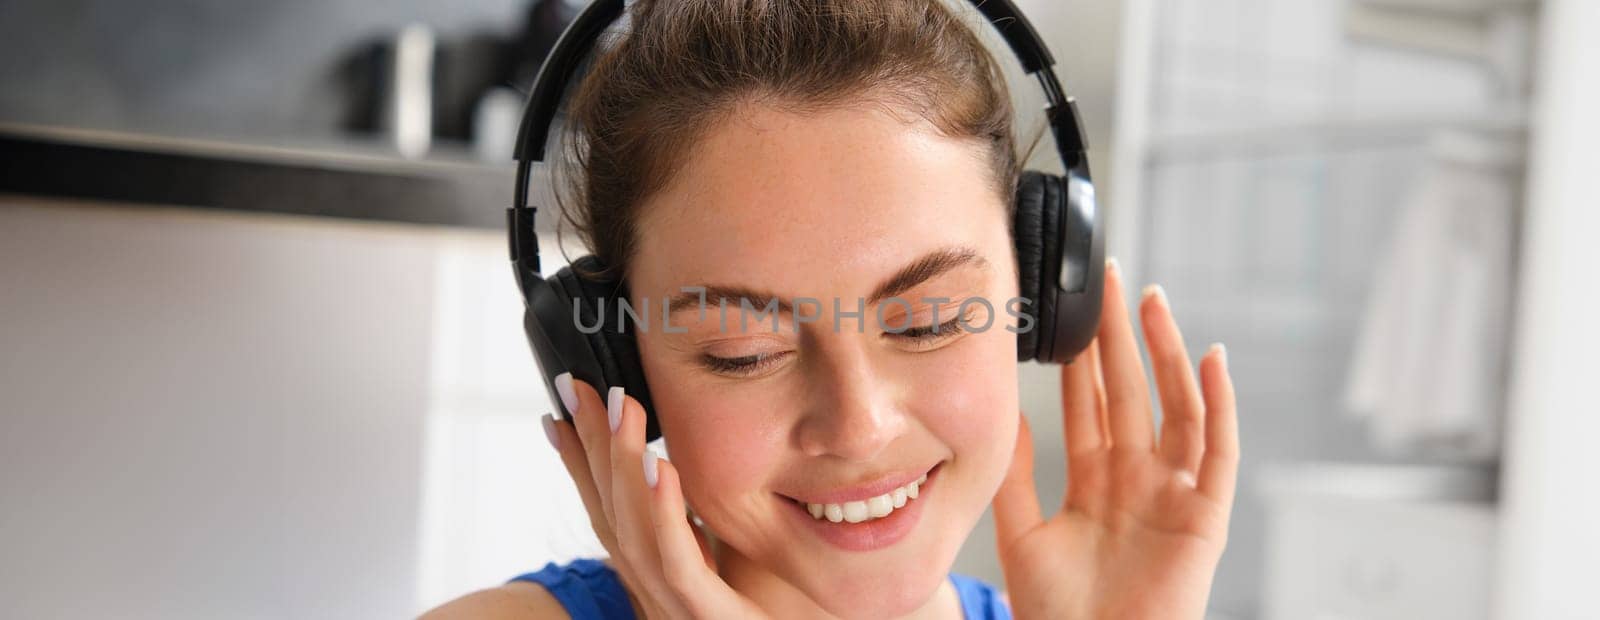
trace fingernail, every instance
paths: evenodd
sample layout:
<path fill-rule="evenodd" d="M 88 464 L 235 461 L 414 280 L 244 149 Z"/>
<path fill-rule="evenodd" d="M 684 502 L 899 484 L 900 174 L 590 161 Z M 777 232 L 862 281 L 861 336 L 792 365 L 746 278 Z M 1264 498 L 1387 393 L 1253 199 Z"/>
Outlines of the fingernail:
<path fill-rule="evenodd" d="M 608 391 L 608 396 L 607 411 L 609 420 L 610 430 L 614 434 L 620 426 L 622 411 L 624 400 L 624 388 L 621 386 L 612 386 Z"/>
<path fill-rule="evenodd" d="M 645 481 L 650 488 L 655 488 L 658 480 L 658 465 L 657 461 L 658 457 L 652 449 L 646 448 L 643 453 L 643 465 Z"/>
<path fill-rule="evenodd" d="M 1114 272 L 1120 277 L 1120 266 L 1117 258 L 1113 256 L 1108 258 L 1106 262 L 1108 270 Z"/>
<path fill-rule="evenodd" d="M 1144 297 L 1156 297 L 1164 305 L 1169 305 L 1162 285 L 1152 283 L 1143 288 L 1141 295 Z"/>
<path fill-rule="evenodd" d="M 1227 364 L 1227 354 L 1225 346 L 1219 342 L 1213 344 L 1212 348 L 1218 352 L 1219 358 L 1226 369 Z"/>
<path fill-rule="evenodd" d="M 546 412 L 541 419 L 544 432 L 552 448 L 559 452 L 559 434 L 555 424 L 553 414 Z"/>
<path fill-rule="evenodd" d="M 572 381 L 572 376 L 570 372 L 566 372 L 559 375 L 553 380 L 559 397 L 563 404 L 569 417 L 575 416 L 578 401 L 575 392 Z"/>

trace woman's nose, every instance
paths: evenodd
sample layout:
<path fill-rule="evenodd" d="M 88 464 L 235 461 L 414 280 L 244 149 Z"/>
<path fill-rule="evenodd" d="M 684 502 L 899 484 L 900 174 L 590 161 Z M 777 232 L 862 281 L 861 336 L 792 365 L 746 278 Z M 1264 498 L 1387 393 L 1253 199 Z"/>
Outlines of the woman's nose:
<path fill-rule="evenodd" d="M 811 392 L 814 396 L 807 404 L 808 410 L 798 429 L 801 448 L 808 456 L 833 456 L 852 461 L 871 461 L 905 432 L 907 421 L 900 404 L 896 386 L 873 362 L 863 347 L 852 344 L 832 347 L 819 353 L 811 370 Z"/>

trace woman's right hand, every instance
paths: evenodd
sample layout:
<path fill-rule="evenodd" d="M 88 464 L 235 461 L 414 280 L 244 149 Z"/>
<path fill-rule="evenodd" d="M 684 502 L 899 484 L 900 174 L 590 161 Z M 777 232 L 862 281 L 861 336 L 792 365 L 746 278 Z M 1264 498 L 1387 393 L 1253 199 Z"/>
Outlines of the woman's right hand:
<path fill-rule="evenodd" d="M 595 533 L 611 557 L 610 563 L 623 582 L 636 614 L 647 619 L 714 618 L 730 617 L 763 618 L 767 615 L 748 599 L 737 593 L 718 576 L 704 533 L 689 521 L 676 468 L 644 446 L 646 419 L 642 406 L 619 387 L 612 389 L 605 403 L 593 387 L 564 373 L 555 382 L 572 424 L 557 423 L 548 413 L 543 418 L 544 427 L 578 489 Z"/>

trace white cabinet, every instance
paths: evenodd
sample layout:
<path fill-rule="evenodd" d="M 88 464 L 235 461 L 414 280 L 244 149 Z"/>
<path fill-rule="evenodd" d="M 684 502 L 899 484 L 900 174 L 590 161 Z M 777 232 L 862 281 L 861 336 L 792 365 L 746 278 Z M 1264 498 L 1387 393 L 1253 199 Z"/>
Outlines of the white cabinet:
<path fill-rule="evenodd" d="M 1265 573 L 1261 593 L 1265 620 L 1410 620 L 1428 618 L 1467 620 L 1488 618 L 1496 531 L 1496 515 L 1487 470 L 1434 467 L 1315 465 L 1269 470 L 1263 484 L 1267 513 Z"/>

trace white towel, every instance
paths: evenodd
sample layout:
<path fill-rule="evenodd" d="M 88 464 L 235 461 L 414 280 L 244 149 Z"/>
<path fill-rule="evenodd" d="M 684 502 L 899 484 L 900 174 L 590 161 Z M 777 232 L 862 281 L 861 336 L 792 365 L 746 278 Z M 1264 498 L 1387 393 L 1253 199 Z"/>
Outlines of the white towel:
<path fill-rule="evenodd" d="M 1432 145 L 1433 157 L 1399 212 L 1392 241 L 1379 263 L 1346 388 L 1346 402 L 1354 414 L 1367 418 L 1377 444 L 1390 453 L 1487 460 L 1497 455 L 1504 391 L 1516 210 L 1521 190 L 1520 147 L 1516 142 L 1453 131 L 1436 137 Z"/>

